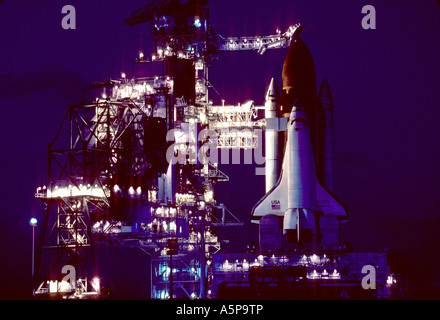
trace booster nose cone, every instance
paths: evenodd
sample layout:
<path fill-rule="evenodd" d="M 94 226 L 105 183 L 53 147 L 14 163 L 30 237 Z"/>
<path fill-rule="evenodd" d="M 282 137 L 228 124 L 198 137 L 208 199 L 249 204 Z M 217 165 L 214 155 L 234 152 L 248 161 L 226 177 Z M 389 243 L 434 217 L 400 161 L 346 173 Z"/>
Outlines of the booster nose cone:
<path fill-rule="evenodd" d="M 281 103 L 281 97 L 276 83 L 274 79 L 273 77 L 267 90 L 265 98 L 265 102 L 266 118 L 279 117 L 279 111 Z"/>
<path fill-rule="evenodd" d="M 294 103 L 303 106 L 308 111 L 315 107 L 316 99 L 316 75 L 314 62 L 311 54 L 303 40 L 301 38 L 297 38 L 291 45 L 284 61 L 282 73 L 282 86 L 283 96 L 282 98 L 283 112 L 289 114 Z"/>
<path fill-rule="evenodd" d="M 331 102 L 333 101 L 329 85 L 327 80 L 324 76 L 324 78 L 322 82 L 318 96 L 318 101 L 323 101 L 323 100 Z M 328 103 L 324 105 L 324 108 L 333 108 L 333 104 L 332 103 Z"/>
<path fill-rule="evenodd" d="M 268 101 L 275 101 L 279 102 L 280 100 L 280 95 L 277 84 L 276 83 L 274 78 L 272 78 L 266 93 L 265 100 Z"/>

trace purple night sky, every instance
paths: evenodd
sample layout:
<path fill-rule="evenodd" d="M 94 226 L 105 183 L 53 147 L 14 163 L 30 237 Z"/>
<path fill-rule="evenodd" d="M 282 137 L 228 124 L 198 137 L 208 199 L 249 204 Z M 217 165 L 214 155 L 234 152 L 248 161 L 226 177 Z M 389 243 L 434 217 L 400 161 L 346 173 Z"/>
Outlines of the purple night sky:
<path fill-rule="evenodd" d="M 440 287 L 440 239 L 440 128 L 438 124 L 440 117 L 440 4 L 433 0 L 412 1 L 346 0 L 270 0 L 210 0 L 210 21 L 216 32 L 224 36 L 248 36 L 273 34 L 278 27 L 284 32 L 289 25 L 301 23 L 304 28 L 301 35 L 315 60 L 318 90 L 324 76 L 328 79 L 334 102 L 335 176 L 335 195 L 347 206 L 350 222 L 342 228 L 343 239 L 351 242 L 354 251 L 377 251 L 385 248 L 405 255 L 414 285 Z M 53 138 L 67 109 L 66 105 L 80 102 L 82 89 L 94 81 L 103 81 L 107 78 L 119 78 L 122 71 L 128 76 L 151 75 L 147 65 L 133 64 L 140 50 L 148 56 L 153 47 L 148 23 L 132 27 L 122 25 L 122 21 L 134 10 L 144 5 L 147 0 L 113 1 L 58 1 L 2 0 L 0 4 L 0 106 L 2 113 L 0 129 L 0 163 L 2 170 L 0 224 L 0 273 L 3 277 L 0 299 L 30 299 L 32 229 L 28 220 L 33 216 L 42 219 L 42 204 L 33 197 L 36 187 L 47 183 L 47 145 Z M 210 67 L 210 81 L 221 96 L 211 90 L 210 95 L 216 105 L 223 99 L 231 105 L 251 98 L 258 105 L 263 105 L 265 92 L 272 76 L 281 87 L 281 71 L 287 49 L 267 51 L 263 56 L 251 51 L 220 53 L 220 59 Z M 254 176 L 254 166 L 242 165 L 239 170 L 232 165 L 224 168 L 231 181 L 218 185 L 219 199 L 245 223 L 243 231 L 221 232 L 232 242 L 227 249 L 241 251 L 249 241 L 258 241 L 257 227 L 250 224 L 251 208 L 264 194 L 264 176 Z M 148 293 L 145 255 L 134 249 L 117 249 L 103 248 L 97 253 L 98 265 L 108 276 L 121 297 L 142 298 Z M 364 30 L 361 25 L 363 5 L 375 6 L 377 15 L 377 30 Z M 68 3 L 76 8 L 76 30 L 63 30 L 61 8 Z"/>

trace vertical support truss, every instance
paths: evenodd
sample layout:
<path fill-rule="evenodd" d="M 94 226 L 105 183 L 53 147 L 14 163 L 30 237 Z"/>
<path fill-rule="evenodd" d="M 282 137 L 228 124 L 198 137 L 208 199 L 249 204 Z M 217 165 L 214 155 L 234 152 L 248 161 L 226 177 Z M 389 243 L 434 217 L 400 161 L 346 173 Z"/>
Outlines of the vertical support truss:
<path fill-rule="evenodd" d="M 103 203 L 92 201 L 85 197 L 68 198 L 46 199 L 47 204 L 43 221 L 43 228 L 40 239 L 37 257 L 36 271 L 34 277 L 34 296 L 48 296 L 58 298 L 62 297 L 69 298 L 99 298 L 100 291 L 92 238 L 90 214 L 98 210 L 102 210 Z M 48 265 L 47 261 L 55 261 Z M 49 231 L 48 226 L 52 226 Z"/>
<path fill-rule="evenodd" d="M 123 85 L 116 88 L 107 82 L 102 88 L 104 92 L 103 97 L 90 104 L 69 105 L 68 110 L 54 139 L 49 146 L 49 170 L 48 185 L 37 188 L 36 198 L 43 200 L 45 208 L 34 275 L 34 296 L 59 295 L 71 298 L 87 298 L 99 296 L 99 283 L 94 254 L 92 227 L 96 222 L 110 219 L 110 200 L 115 179 L 129 181 L 128 177 L 145 176 L 148 166 L 145 161 L 146 155 L 144 148 L 144 123 L 154 109 L 146 103 L 147 85 L 141 85 L 143 93 L 139 93 L 141 88 L 137 86 L 128 91 Z M 164 87 L 162 82 L 150 78 L 149 83 Z M 104 94 L 110 90 L 113 91 L 112 95 L 120 98 L 106 98 Z"/>

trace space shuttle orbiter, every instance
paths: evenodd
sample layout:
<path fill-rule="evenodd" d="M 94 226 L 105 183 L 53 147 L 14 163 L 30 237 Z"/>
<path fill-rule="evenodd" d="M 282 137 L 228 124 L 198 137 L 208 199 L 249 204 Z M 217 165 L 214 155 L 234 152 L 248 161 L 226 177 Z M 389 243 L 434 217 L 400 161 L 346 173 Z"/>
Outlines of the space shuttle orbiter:
<path fill-rule="evenodd" d="M 252 220 L 256 223 L 265 216 L 270 214 L 283 217 L 283 232 L 291 242 L 309 242 L 316 233 L 317 223 L 317 214 L 340 219 L 345 219 L 347 214 L 342 205 L 320 185 L 317 179 L 316 172 L 314 154 L 311 142 L 309 124 L 306 113 L 302 107 L 294 106 L 291 111 L 287 126 L 287 138 L 281 172 L 277 183 L 254 207 L 252 213 Z"/>
<path fill-rule="evenodd" d="M 266 195 L 253 207 L 251 222 L 260 224 L 260 245 L 263 250 L 279 250 L 281 245 L 280 232 L 286 235 L 289 242 L 307 243 L 311 241 L 316 234 L 318 242 L 326 248 L 336 248 L 339 244 L 339 225 L 348 221 L 346 210 L 332 195 L 333 189 L 333 104 L 327 81 L 323 81 L 317 102 L 316 89 L 316 75 L 314 62 L 311 54 L 303 40 L 298 36 L 292 43 L 285 58 L 282 71 L 282 94 L 277 93 L 277 87 L 273 78 L 270 84 L 266 96 L 265 110 L 266 126 L 265 140 L 266 146 Z"/>

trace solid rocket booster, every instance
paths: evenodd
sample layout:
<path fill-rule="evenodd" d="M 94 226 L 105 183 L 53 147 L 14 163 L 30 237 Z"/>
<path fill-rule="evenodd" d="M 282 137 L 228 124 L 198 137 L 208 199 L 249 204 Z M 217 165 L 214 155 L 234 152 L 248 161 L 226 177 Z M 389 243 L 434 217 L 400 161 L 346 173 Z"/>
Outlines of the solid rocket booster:
<path fill-rule="evenodd" d="M 280 102 L 280 95 L 274 78 L 272 78 L 266 94 L 265 103 L 265 116 L 266 120 L 265 141 L 265 181 L 266 193 L 270 191 L 275 185 L 279 176 L 281 160 L 281 135 L 278 129 Z"/>
<path fill-rule="evenodd" d="M 318 139 L 319 143 L 318 148 L 318 170 L 319 174 L 318 178 L 329 191 L 333 191 L 334 177 L 334 168 L 333 119 L 333 101 L 329 86 L 326 78 L 324 78 L 319 92 L 318 99 Z"/>

